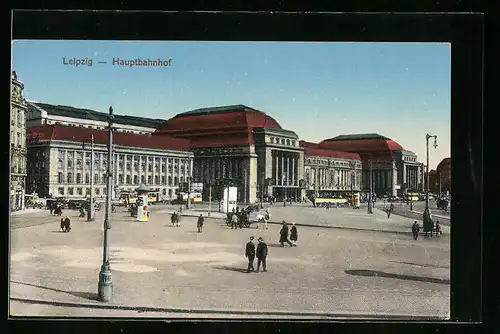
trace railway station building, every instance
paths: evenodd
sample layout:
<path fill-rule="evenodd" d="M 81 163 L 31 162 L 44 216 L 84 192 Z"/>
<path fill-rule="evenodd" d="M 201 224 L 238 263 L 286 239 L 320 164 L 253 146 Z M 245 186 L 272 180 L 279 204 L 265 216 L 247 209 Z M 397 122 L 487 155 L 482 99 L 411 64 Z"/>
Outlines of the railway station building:
<path fill-rule="evenodd" d="M 283 129 L 277 121 L 262 111 L 243 105 L 232 105 L 219 107 L 198 109 L 178 114 L 161 125 L 152 136 L 159 138 L 167 136 L 189 140 L 194 157 L 193 180 L 204 184 L 204 200 L 208 199 L 207 191 L 217 180 L 224 179 L 232 180 L 234 185 L 238 187 L 238 200 L 247 203 L 252 203 L 269 196 L 285 198 L 300 198 L 301 194 L 300 182 L 303 178 L 304 165 L 303 167 L 304 156 L 297 134 L 290 130 Z M 219 197 L 219 193 L 214 196 Z"/>

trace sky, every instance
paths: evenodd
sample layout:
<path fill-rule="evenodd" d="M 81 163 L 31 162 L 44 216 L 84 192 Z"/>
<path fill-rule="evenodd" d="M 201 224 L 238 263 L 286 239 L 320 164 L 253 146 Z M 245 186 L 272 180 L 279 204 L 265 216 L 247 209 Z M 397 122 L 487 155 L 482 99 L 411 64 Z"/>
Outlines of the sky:
<path fill-rule="evenodd" d="M 342 134 L 377 133 L 393 139 L 406 149 L 417 153 L 419 161 L 425 162 L 426 134 L 437 135 L 437 149 L 430 145 L 430 167 L 434 169 L 442 159 L 451 155 L 451 124 L 450 94 L 451 82 L 451 44 L 442 43 L 239 42 L 121 41 L 68 41 L 20 40 L 12 43 L 12 66 L 25 86 L 24 97 L 29 100 L 106 112 L 111 105 L 117 114 L 167 119 L 179 113 L 198 108 L 237 104 L 242 104 L 263 111 L 274 118 L 283 128 L 295 131 L 302 140 L 316 142 Z M 146 67 L 113 65 L 113 59 L 132 60 L 136 58 L 169 61 L 169 66 Z M 92 66 L 69 64 L 74 59 L 92 60 Z"/>

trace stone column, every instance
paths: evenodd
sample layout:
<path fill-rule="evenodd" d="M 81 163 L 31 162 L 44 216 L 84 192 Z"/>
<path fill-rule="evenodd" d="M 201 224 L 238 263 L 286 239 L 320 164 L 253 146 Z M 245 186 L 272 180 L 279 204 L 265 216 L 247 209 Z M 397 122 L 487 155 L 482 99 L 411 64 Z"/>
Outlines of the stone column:
<path fill-rule="evenodd" d="M 114 156 L 114 158 L 113 162 L 115 166 L 115 171 L 113 175 L 114 180 L 113 184 L 116 186 L 118 185 L 119 179 L 118 181 L 119 165 L 119 155 L 117 152 Z M 115 190 L 114 188 L 112 194 L 116 194 Z M 94 175 L 91 176 L 94 177 Z"/>
<path fill-rule="evenodd" d="M 72 169 L 73 174 L 73 178 L 72 183 L 74 184 L 76 183 L 77 165 L 77 152 L 75 151 L 70 152 L 72 153 L 73 159 L 72 158 L 73 164 L 73 171 Z"/>
<path fill-rule="evenodd" d="M 295 166 L 296 166 L 295 162 L 296 158 L 295 159 L 295 154 L 294 154 L 291 160 L 292 166 L 291 170 L 292 174 L 292 186 L 296 186 L 296 177 Z"/>
<path fill-rule="evenodd" d="M 406 176 L 407 178 L 406 171 L 406 165 L 403 161 L 402 166 L 403 164 L 403 171 L 402 176 L 403 174 L 402 183 L 403 184 L 405 184 L 407 181 Z"/>
<path fill-rule="evenodd" d="M 139 186 L 141 184 L 141 180 L 142 170 L 141 171 L 142 165 L 142 155 L 139 155 L 138 168 L 137 174 L 138 182 Z"/>
<path fill-rule="evenodd" d="M 156 158 L 154 155 L 152 158 L 152 185 L 153 185 L 157 184 L 155 182 L 155 177 L 156 175 L 155 170 L 155 166 Z"/>
<path fill-rule="evenodd" d="M 278 151 L 274 151 L 274 159 L 276 166 L 275 165 L 276 173 L 276 179 L 274 181 L 276 186 L 277 185 L 278 185 L 279 180 L 279 176 L 278 171 L 279 173 L 279 167 L 278 169 L 279 164 Z"/>
<path fill-rule="evenodd" d="M 280 181 L 282 186 L 286 185 L 285 184 L 284 181 L 285 171 L 284 167 L 285 165 L 284 152 L 281 152 L 281 172 Z"/>

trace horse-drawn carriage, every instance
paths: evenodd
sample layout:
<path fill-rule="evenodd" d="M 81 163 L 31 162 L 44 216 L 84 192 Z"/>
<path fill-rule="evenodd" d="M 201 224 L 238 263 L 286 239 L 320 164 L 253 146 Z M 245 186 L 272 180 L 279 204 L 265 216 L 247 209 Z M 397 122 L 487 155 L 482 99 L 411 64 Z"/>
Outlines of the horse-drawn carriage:
<path fill-rule="evenodd" d="M 232 226 L 232 221 L 233 215 L 236 215 L 238 219 L 237 220 L 237 226 L 235 227 L 243 228 L 241 227 L 249 228 L 252 223 L 249 219 L 249 213 L 248 213 L 244 210 L 237 213 L 227 213 L 226 221 L 226 225 L 228 226 Z"/>

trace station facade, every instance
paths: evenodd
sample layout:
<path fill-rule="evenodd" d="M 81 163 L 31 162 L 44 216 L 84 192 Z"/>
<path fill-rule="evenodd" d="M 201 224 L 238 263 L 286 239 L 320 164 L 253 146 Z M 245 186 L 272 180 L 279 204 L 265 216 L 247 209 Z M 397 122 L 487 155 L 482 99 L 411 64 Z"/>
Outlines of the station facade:
<path fill-rule="evenodd" d="M 141 184 L 160 189 L 162 198 L 174 198 L 180 186 L 188 182 L 203 183 L 203 198 L 208 201 L 209 193 L 216 199 L 225 185 L 232 185 L 238 187 L 238 201 L 252 203 L 272 196 L 279 199 L 303 198 L 308 191 L 337 193 L 370 191 L 370 176 L 373 192 L 379 195 L 395 196 L 411 190 L 423 188 L 423 165 L 417 161 L 416 154 L 405 149 L 391 139 L 378 134 L 341 135 L 315 143 L 302 141 L 294 131 L 282 128 L 276 120 L 262 111 L 243 105 L 232 105 L 219 107 L 197 109 L 181 113 L 165 121 L 117 115 L 115 191 L 131 189 Z M 29 166 L 34 169 L 29 178 L 29 188 L 41 196 L 51 194 L 55 196 L 85 196 L 87 175 L 84 165 L 79 165 L 78 161 L 87 161 L 90 153 L 81 149 L 81 142 L 92 133 L 101 133 L 101 142 L 96 144 L 97 157 L 93 160 L 98 168 L 96 194 L 104 194 L 105 183 L 101 175 L 105 170 L 107 114 L 94 111 L 62 106 L 30 102 L 28 108 L 31 112 L 29 119 L 35 125 L 30 127 Z M 38 169 L 45 161 L 46 167 Z"/>

